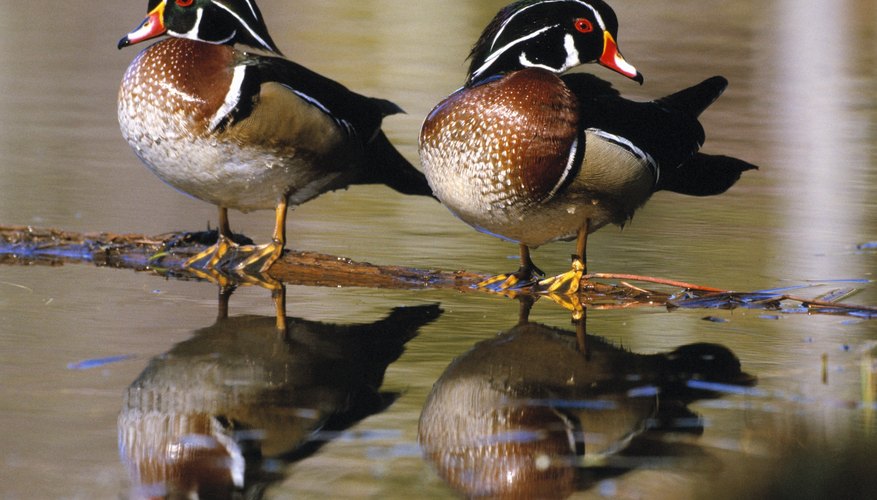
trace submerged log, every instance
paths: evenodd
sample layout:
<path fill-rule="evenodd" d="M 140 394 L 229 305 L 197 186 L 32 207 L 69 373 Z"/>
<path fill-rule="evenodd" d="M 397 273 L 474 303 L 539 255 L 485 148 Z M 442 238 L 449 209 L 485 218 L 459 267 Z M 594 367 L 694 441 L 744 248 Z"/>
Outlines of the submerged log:
<path fill-rule="evenodd" d="M 138 270 L 183 279 L 203 279 L 211 277 L 188 270 L 185 265 L 188 258 L 216 241 L 216 231 L 167 233 L 153 236 L 136 233 L 89 232 L 83 233 L 27 226 L 0 226 L 0 264 L 25 265 L 61 265 L 65 263 L 92 263 L 98 266 Z M 474 285 L 488 276 L 465 271 L 432 270 L 390 265 L 377 265 L 322 253 L 286 250 L 282 258 L 273 264 L 266 274 L 272 279 L 285 284 L 313 286 L 411 289 L 445 288 L 471 291 Z M 663 305 L 670 296 L 665 293 L 649 291 L 623 283 L 619 285 L 590 282 L 572 302 L 557 296 L 551 297 L 566 307 L 581 307 L 582 303 L 589 307 L 602 308 Z M 510 296 L 530 294 L 526 289 L 503 294 Z M 252 243 L 244 236 L 234 235 L 240 244 Z M 219 278 L 239 282 L 236 276 L 224 276 Z"/>
<path fill-rule="evenodd" d="M 57 265 L 76 262 L 90 262 L 100 266 L 150 271 L 165 275 L 169 274 L 181 277 L 195 277 L 186 270 L 184 264 L 188 258 L 204 248 L 204 240 L 209 240 L 214 232 L 196 233 L 173 233 L 151 236 L 141 234 L 95 233 L 82 233 L 25 226 L 0 226 L 0 263 Z M 462 271 L 427 270 L 401 266 L 383 266 L 315 252 L 287 251 L 267 272 L 270 277 L 287 284 L 322 286 L 341 286 L 383 288 L 464 288 L 484 278 L 480 275 Z M 158 254 L 162 254 L 159 259 L 153 259 Z"/>
<path fill-rule="evenodd" d="M 83 233 L 23 226 L 0 226 L 0 264 L 19 265 L 61 265 L 68 262 L 91 263 L 101 266 L 147 271 L 183 279 L 204 279 L 206 275 L 191 272 L 184 265 L 187 259 L 215 240 L 217 232 L 173 233 L 151 236 L 141 234 Z M 877 307 L 845 304 L 839 301 L 855 291 L 847 291 L 837 296 L 811 298 L 788 294 L 781 291 L 735 292 L 668 279 L 626 274 L 597 273 L 585 275 L 579 293 L 568 296 L 546 295 L 551 299 L 574 312 L 586 307 L 595 309 L 662 306 L 667 308 L 732 309 L 736 308 L 767 309 L 785 313 L 798 312 L 847 315 L 863 318 L 877 318 Z M 266 274 L 274 280 L 287 284 L 314 286 L 411 289 L 446 288 L 467 290 L 487 276 L 465 271 L 428 270 L 402 266 L 378 265 L 320 253 L 287 250 Z M 659 292 L 632 285 L 628 281 L 644 282 L 673 287 L 673 292 Z M 503 293 L 509 296 L 534 294 L 524 290 Z M 618 281 L 614 284 L 598 283 L 596 279 Z M 790 301 L 794 307 L 785 307 Z"/>

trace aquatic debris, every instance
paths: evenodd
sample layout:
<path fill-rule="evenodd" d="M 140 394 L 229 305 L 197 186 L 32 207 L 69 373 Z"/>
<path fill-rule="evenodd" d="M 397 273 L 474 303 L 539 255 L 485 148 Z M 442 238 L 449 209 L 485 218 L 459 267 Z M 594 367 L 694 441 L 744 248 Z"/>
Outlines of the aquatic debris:
<path fill-rule="evenodd" d="M 134 355 L 119 355 L 117 356 L 113 356 L 102 358 L 90 359 L 68 364 L 67 368 L 71 370 L 87 370 L 106 366 L 107 365 L 131 359 L 135 357 Z"/>
<path fill-rule="evenodd" d="M 846 298 L 859 290 L 852 292 L 847 290 L 842 293 L 831 293 L 814 299 L 781 293 L 749 292 L 729 292 L 700 295 L 694 292 L 686 291 L 667 300 L 667 308 L 672 309 L 676 308 L 695 309 L 732 309 L 741 308 L 773 310 L 787 314 L 801 313 L 810 314 L 827 314 L 846 315 L 869 319 L 877 319 L 877 307 L 847 304 L 822 298 Z"/>
<path fill-rule="evenodd" d="M 701 318 L 705 321 L 716 323 L 727 323 L 729 320 L 722 318 L 714 316 L 707 316 L 703 318 Z"/>
<path fill-rule="evenodd" d="M 668 308 L 681 308 L 726 309 L 730 310 L 740 307 L 774 310 L 780 309 L 780 295 L 760 292 L 727 292 L 700 294 L 694 291 L 684 291 L 667 299 Z"/>

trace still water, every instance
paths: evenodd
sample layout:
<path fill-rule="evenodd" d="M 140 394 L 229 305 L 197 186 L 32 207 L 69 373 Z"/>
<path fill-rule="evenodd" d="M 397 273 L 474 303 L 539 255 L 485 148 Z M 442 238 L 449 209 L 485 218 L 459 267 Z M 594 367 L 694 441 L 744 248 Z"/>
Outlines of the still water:
<path fill-rule="evenodd" d="M 591 309 L 586 318 L 592 358 L 570 357 L 575 329 L 566 310 L 542 299 L 520 325 L 519 303 L 502 296 L 445 290 L 288 287 L 286 311 L 291 328 L 286 340 L 272 335 L 275 307 L 266 289 L 240 288 L 225 304 L 214 285 L 79 264 L 0 267 L 0 498 L 138 498 L 162 493 L 152 483 L 167 476 L 166 455 L 221 446 L 226 432 L 207 444 L 192 435 L 236 425 L 239 454 L 208 465 L 247 461 L 243 479 L 255 494 L 270 497 L 455 497 L 502 478 L 522 495 L 548 491 L 577 497 L 666 498 L 737 496 L 766 477 L 831 484 L 826 450 L 858 453 L 850 444 L 877 440 L 877 322 L 855 317 L 737 310 Z M 719 73 L 732 82 L 727 92 L 702 118 L 708 137 L 704 151 L 738 156 L 761 166 L 721 197 L 697 199 L 659 193 L 626 229 L 604 228 L 589 240 L 591 270 L 662 276 L 739 291 L 815 285 L 795 293 L 813 297 L 832 289 L 857 288 L 849 302 L 877 305 L 877 251 L 865 244 L 877 240 L 877 0 L 618 1 L 620 48 L 647 79 L 641 87 L 594 66 L 589 68 L 636 99 L 655 98 Z M 116 41 L 142 20 L 147 2 L 76 2 L 1 2 L 0 12 L 0 224 L 151 234 L 216 226 L 214 208 L 168 189 L 140 165 L 118 133 L 115 98 L 121 75 L 138 49 L 115 50 Z M 288 56 L 359 91 L 397 101 L 409 114 L 387 118 L 384 129 L 407 157 L 416 160 L 416 138 L 422 118 L 437 101 L 461 85 L 469 47 L 503 1 L 367 1 L 299 2 L 260 0 L 274 39 Z M 289 246 L 383 264 L 491 273 L 514 269 L 516 248 L 473 231 L 431 200 L 407 198 L 373 185 L 325 195 L 289 214 Z M 539 463 L 537 478 L 509 467 L 532 443 L 564 444 L 558 427 L 575 421 L 586 438 L 584 459 Z M 697 359 L 725 360 L 731 366 L 703 377 L 715 385 L 668 383 L 674 360 L 693 349 Z M 271 235 L 271 214 L 231 214 L 233 226 L 258 240 Z M 571 246 L 558 242 L 536 250 L 535 261 L 549 273 L 567 267 Z M 504 438 L 472 450 L 461 435 L 492 424 Z M 182 475 L 239 482 L 225 472 L 185 465 Z M 512 415 L 542 431 L 542 441 L 516 429 Z M 659 408 L 645 387 L 662 390 Z M 873 446 L 866 447 L 864 463 L 873 463 Z M 697 343 L 718 344 L 705 355 Z M 518 412 L 509 401 L 532 402 Z"/>

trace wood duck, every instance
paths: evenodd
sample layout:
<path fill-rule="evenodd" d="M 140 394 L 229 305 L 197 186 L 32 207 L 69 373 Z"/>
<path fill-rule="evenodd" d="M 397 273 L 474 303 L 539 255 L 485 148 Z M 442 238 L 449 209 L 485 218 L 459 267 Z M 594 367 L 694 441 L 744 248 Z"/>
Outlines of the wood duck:
<path fill-rule="evenodd" d="M 118 113 L 122 133 L 139 158 L 162 180 L 184 193 L 219 206 L 219 237 L 216 244 L 188 260 L 189 268 L 212 269 L 225 268 L 266 271 L 282 253 L 285 243 L 285 221 L 288 206 L 303 203 L 325 192 L 354 184 L 383 183 L 402 193 L 432 196 L 425 178 L 389 142 L 380 127 L 383 117 L 403 111 L 391 102 L 359 95 L 339 84 L 284 58 L 269 35 L 259 9 L 253 0 L 149 0 L 147 17 L 142 24 L 119 41 L 119 49 L 166 34 L 171 37 L 146 48 L 132 61 L 121 84 Z M 266 245 L 239 247 L 232 242 L 227 212 L 230 207 L 243 211 L 275 208 L 274 240 Z"/>
<path fill-rule="evenodd" d="M 466 84 L 436 106 L 426 118 L 421 131 L 419 145 L 422 167 L 434 193 L 455 215 L 478 230 L 519 244 L 521 267 L 514 273 L 489 278 L 478 285 L 495 290 L 533 286 L 538 291 L 575 292 L 585 268 L 587 235 L 610 223 L 623 226 L 655 191 L 666 190 L 697 196 L 721 194 L 736 182 L 743 171 L 757 167 L 737 159 L 698 153 L 706 136 L 696 117 L 722 93 L 728 81 L 716 76 L 693 87 L 652 102 L 635 102 L 624 99 L 606 82 L 588 74 L 560 74 L 582 64 L 596 62 L 641 84 L 644 77 L 623 58 L 616 43 L 618 24 L 614 11 L 600 0 L 525 0 L 510 4 L 498 13 L 473 47 Z M 578 239 L 571 272 L 538 282 L 541 272 L 530 259 L 530 249 L 552 241 Z"/>

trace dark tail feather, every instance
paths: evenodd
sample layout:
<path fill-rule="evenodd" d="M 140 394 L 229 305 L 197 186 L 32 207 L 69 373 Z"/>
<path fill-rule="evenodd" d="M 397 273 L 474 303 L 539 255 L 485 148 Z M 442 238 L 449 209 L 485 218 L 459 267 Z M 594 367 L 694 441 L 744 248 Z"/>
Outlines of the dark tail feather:
<path fill-rule="evenodd" d="M 367 144 L 365 154 L 366 158 L 365 167 L 365 175 L 356 183 L 363 184 L 384 184 L 401 193 L 411 195 L 420 195 L 433 197 L 433 193 L 426 180 L 425 176 L 406 160 L 390 142 L 383 132 L 379 131 L 373 140 Z"/>
<path fill-rule="evenodd" d="M 748 170 L 757 169 L 757 166 L 735 158 L 724 156 L 718 156 L 696 153 L 692 158 L 676 168 L 661 170 L 657 189 L 670 191 L 693 196 L 705 196 L 721 194 L 735 184 L 743 172 Z"/>
<path fill-rule="evenodd" d="M 696 85 L 657 100 L 657 102 L 671 109 L 682 111 L 696 118 L 717 99 L 721 96 L 728 84 L 728 80 L 720 76 L 714 76 Z"/>
<path fill-rule="evenodd" d="M 378 107 L 381 111 L 382 116 L 384 117 L 396 114 L 404 114 L 405 112 L 402 108 L 393 102 L 385 99 L 375 98 L 370 98 Z"/>

